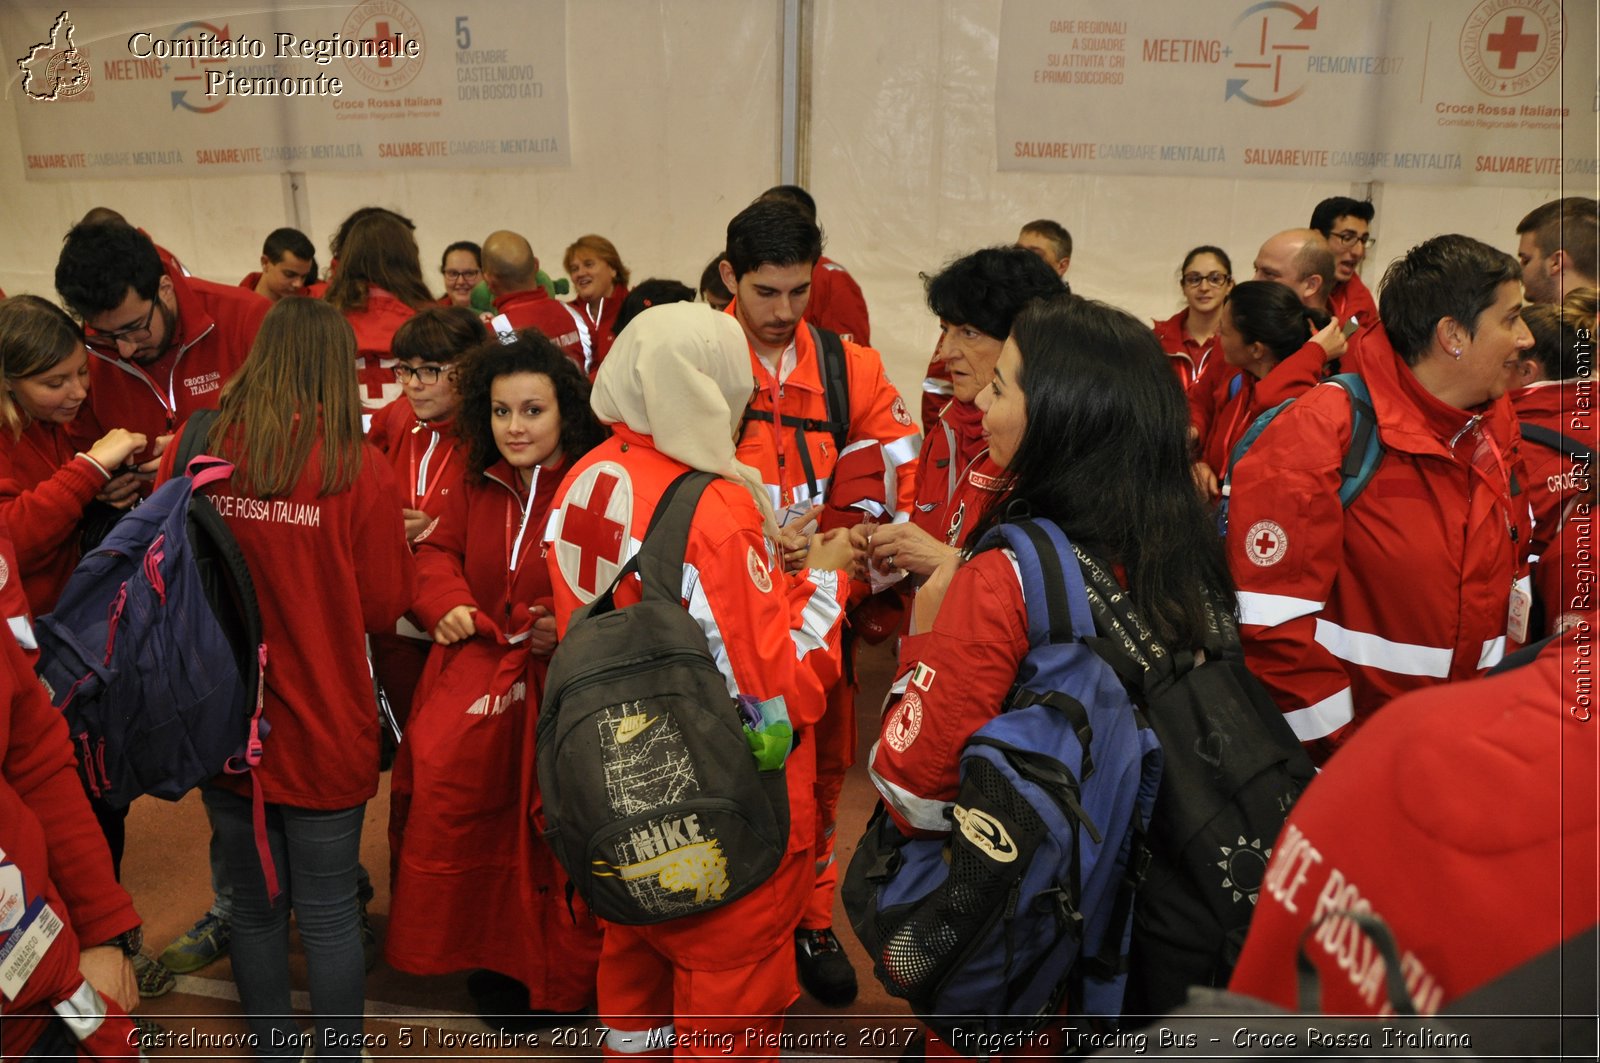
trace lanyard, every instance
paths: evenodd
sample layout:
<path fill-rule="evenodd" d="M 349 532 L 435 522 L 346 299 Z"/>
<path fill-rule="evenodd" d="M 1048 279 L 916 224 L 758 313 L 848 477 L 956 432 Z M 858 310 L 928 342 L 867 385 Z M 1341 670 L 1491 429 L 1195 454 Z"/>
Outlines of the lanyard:
<path fill-rule="evenodd" d="M 1476 460 L 1476 446 L 1468 462 L 1471 473 L 1481 479 L 1490 491 L 1496 508 L 1500 509 L 1507 526 L 1508 534 L 1513 544 L 1518 542 L 1518 529 L 1510 508 L 1511 488 L 1511 476 L 1502 451 L 1489 432 L 1483 430 L 1481 419 L 1475 424 L 1470 426 L 1479 443 L 1487 448 L 1500 475 L 1500 485 L 1494 482 Z"/>
<path fill-rule="evenodd" d="M 454 453 L 454 448 L 447 447 L 430 487 L 425 485 L 429 471 L 429 461 L 441 438 L 438 432 L 430 429 L 432 437 L 423 453 L 419 457 L 415 443 L 415 435 L 427 427 L 426 422 L 418 421 L 412 430 L 412 444 L 409 448 L 410 472 L 408 487 L 413 509 L 426 511 L 429 503 L 443 478 L 443 473 Z"/>
<path fill-rule="evenodd" d="M 520 521 L 514 521 L 511 511 L 507 510 L 506 529 L 507 583 L 507 602 L 511 600 L 513 583 L 531 544 L 524 541 L 542 466 L 535 465 L 526 496 L 522 500 Z M 516 527 L 513 534 L 514 523 Z"/>
<path fill-rule="evenodd" d="M 1235 435 L 1252 403 L 1257 379 L 1245 370 L 1239 370 L 1245 379 L 1235 400 L 1233 414 L 1224 438 L 1225 446 L 1221 470 L 1214 470 L 1219 482 L 1226 479 L 1231 463 L 1233 452 L 1239 437 Z"/>

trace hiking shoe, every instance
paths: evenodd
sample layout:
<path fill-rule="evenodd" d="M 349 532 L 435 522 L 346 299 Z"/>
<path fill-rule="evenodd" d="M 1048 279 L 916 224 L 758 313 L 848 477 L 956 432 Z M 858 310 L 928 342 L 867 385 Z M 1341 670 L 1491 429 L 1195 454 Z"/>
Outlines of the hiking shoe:
<path fill-rule="evenodd" d="M 173 941 L 161 954 L 160 962 L 169 971 L 180 974 L 187 974 L 201 969 L 228 953 L 231 934 L 231 924 L 216 915 L 208 912 L 188 931 Z"/>
<path fill-rule="evenodd" d="M 152 1048 L 160 1046 L 165 1040 L 166 1028 L 151 1019 L 136 1015 L 129 1016 L 135 1026 L 142 1048 Z"/>
<path fill-rule="evenodd" d="M 359 924 L 365 971 L 371 972 L 376 965 L 379 955 L 378 943 L 375 932 L 371 924 L 367 908 L 367 900 L 361 898 L 358 902 L 359 908 Z"/>
<path fill-rule="evenodd" d="M 796 953 L 799 980 L 803 988 L 820 1003 L 832 1007 L 842 1007 L 856 1000 L 858 989 L 856 975 L 843 947 L 831 928 L 815 929 L 800 928 L 796 933 Z"/>
<path fill-rule="evenodd" d="M 174 989 L 176 982 L 173 973 L 160 962 L 143 953 L 138 953 L 131 958 L 137 979 L 138 992 L 141 998 L 153 998 L 162 996 Z"/>

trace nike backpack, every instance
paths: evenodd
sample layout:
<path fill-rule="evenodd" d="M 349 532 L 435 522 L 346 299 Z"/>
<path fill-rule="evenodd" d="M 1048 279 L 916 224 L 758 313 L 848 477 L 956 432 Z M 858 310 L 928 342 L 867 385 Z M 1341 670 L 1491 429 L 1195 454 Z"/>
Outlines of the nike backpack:
<path fill-rule="evenodd" d="M 658 505 L 641 547 L 605 593 L 573 614 L 567 631 L 551 658 L 536 732 L 537 766 L 549 845 L 590 909 L 599 917 L 621 924 L 650 924 L 706 912 L 743 896 L 770 878 L 786 852 L 789 828 L 788 799 L 784 769 L 760 770 L 745 735 L 748 722 L 713 659 L 705 634 L 681 603 L 682 572 L 689 530 L 700 495 L 715 476 L 688 472 L 673 482 Z M 619 583 L 637 570 L 644 590 L 640 602 L 619 609 L 612 598 Z"/>
<path fill-rule="evenodd" d="M 1162 753 L 1112 668 L 1084 642 L 1096 634 L 1081 575 L 1068 539 L 1049 521 L 1027 520 L 991 528 L 977 548 L 1009 546 L 1020 570 L 1030 645 L 1002 711 L 970 737 L 960 753 L 960 785 L 947 838 L 909 839 L 879 808 L 851 860 L 841 892 L 846 910 L 881 983 L 956 1049 L 1034 1031 L 1059 1012 L 1115 1018 L 1122 1009 L 1130 917 L 1143 849 L 1143 832 L 1153 809 L 1161 774 Z"/>

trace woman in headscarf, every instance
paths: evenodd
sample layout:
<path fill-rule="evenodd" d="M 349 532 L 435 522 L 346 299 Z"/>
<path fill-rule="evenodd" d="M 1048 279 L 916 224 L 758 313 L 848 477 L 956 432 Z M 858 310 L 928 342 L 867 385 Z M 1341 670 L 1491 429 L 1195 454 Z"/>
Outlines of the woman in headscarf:
<path fill-rule="evenodd" d="M 731 694 L 760 704 L 780 699 L 797 734 L 819 718 L 827 686 L 838 678 L 840 625 L 847 586 L 838 569 L 850 563 L 845 534 L 814 542 L 809 556 L 814 568 L 787 575 L 773 546 L 778 530 L 759 474 L 734 460 L 734 439 L 754 385 L 747 342 L 736 321 L 698 304 L 676 303 L 647 309 L 620 335 L 596 378 L 592 405 L 614 434 L 577 462 L 561 487 L 546 534 L 556 620 L 563 635 L 574 610 L 606 590 L 639 547 L 666 487 L 690 468 L 719 475 L 700 498 L 690 530 L 683 567 L 684 605 L 703 630 Z M 798 996 L 792 938 L 812 882 L 812 745 L 802 736 L 786 764 L 791 826 L 787 854 L 771 878 L 750 893 L 713 911 L 644 926 L 605 923 L 598 981 L 599 1012 L 612 1050 L 628 1052 L 665 1037 L 681 1058 L 719 1056 L 718 1045 L 732 1043 L 752 1058 L 776 1058 L 783 1013 Z M 630 576 L 614 592 L 618 608 L 640 600 L 640 583 Z"/>

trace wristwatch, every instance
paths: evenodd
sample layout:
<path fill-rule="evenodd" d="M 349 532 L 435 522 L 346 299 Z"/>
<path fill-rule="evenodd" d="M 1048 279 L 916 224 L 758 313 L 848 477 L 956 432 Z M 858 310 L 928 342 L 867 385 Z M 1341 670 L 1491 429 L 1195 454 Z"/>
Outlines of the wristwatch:
<path fill-rule="evenodd" d="M 139 954 L 142 949 L 142 926 L 137 926 L 101 943 L 101 947 L 115 947 L 119 949 L 127 956 L 131 958 Z"/>

